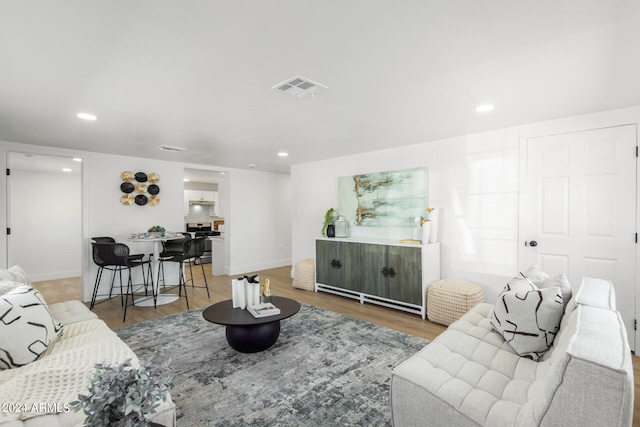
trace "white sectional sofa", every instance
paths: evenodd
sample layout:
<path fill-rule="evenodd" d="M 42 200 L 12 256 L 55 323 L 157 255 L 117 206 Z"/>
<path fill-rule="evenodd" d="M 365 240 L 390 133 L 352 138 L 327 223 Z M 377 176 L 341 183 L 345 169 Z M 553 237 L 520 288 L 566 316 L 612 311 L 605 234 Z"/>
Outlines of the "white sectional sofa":
<path fill-rule="evenodd" d="M 634 383 L 631 353 L 622 319 L 616 310 L 614 287 L 609 281 L 585 278 L 567 305 L 552 347 L 537 361 L 519 356 L 490 323 L 493 305 L 483 303 L 475 307 L 419 352 L 394 369 L 392 375 L 392 419 L 394 427 L 427 426 L 467 427 L 472 426 L 563 426 L 631 426 L 633 417 Z"/>
<path fill-rule="evenodd" d="M 16 367 L 0 370 L 0 427 L 46 427 L 79 426 L 83 424 L 86 415 L 69 407 L 69 403 L 77 399 L 79 393 L 86 394 L 97 363 L 120 363 L 130 358 L 135 365 L 139 361 L 130 348 L 101 320 L 80 301 L 70 301 L 48 305 L 49 316 L 62 325 L 62 334 L 53 340 L 35 361 Z M 3 274 L 15 277 L 10 271 L 4 270 L 0 272 L 0 318 L 12 320 L 18 316 L 11 316 L 12 305 L 11 301 L 7 302 L 7 296 L 11 288 L 31 283 L 22 276 L 22 283 L 14 283 L 3 279 Z M 165 426 L 172 427 L 176 425 L 175 406 L 169 397 L 168 402 L 163 402 L 149 419 Z M 0 361 L 15 360 L 4 349 L 8 339 L 12 342 L 19 338 L 14 336 L 6 337 L 13 332 L 5 326 L 0 331 Z"/>

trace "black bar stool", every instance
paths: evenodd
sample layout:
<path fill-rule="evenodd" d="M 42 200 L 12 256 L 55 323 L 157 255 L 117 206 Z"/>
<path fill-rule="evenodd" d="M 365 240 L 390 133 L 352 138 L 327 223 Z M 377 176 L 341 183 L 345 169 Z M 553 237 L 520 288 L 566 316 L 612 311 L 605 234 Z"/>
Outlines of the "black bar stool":
<path fill-rule="evenodd" d="M 185 260 L 188 263 L 190 272 L 192 288 L 205 288 L 207 292 L 208 297 L 210 300 L 210 294 L 204 267 L 202 261 L 200 263 L 205 284 L 204 286 L 195 286 L 195 282 L 193 277 L 192 266 L 194 264 L 199 260 L 201 261 L 205 251 L 206 237 L 196 237 L 192 242 L 189 253 L 189 259 Z"/>
<path fill-rule="evenodd" d="M 127 307 L 134 304 L 134 292 L 131 274 L 131 269 L 137 267 L 142 269 L 145 294 L 146 296 L 149 284 L 147 278 L 151 278 L 150 261 L 139 258 L 131 258 L 129 254 L 129 247 L 121 243 L 100 243 L 92 242 L 94 261 L 99 268 L 97 273 L 90 307 L 91 309 L 95 306 L 101 279 L 104 269 L 112 270 L 112 275 L 111 286 L 109 294 L 109 299 L 111 299 L 115 278 L 115 274 L 118 273 L 120 285 L 121 304 L 124 308 L 123 323 L 126 319 L 126 315 Z M 128 273 L 127 285 L 124 301 L 122 301 L 123 292 L 122 269 L 126 269 Z M 149 273 L 146 279 L 144 273 L 144 267 L 146 264 L 149 269 Z M 131 296 L 131 304 L 129 304 L 129 296 Z"/>
<path fill-rule="evenodd" d="M 164 292 L 162 293 L 178 288 L 178 296 L 181 297 L 184 291 L 184 297 L 186 301 L 187 309 L 189 309 L 189 305 L 184 274 L 184 262 L 190 258 L 190 250 L 192 241 L 190 236 L 185 236 L 184 238 L 163 242 L 163 251 L 160 253 L 159 258 L 160 265 L 159 270 L 162 277 L 158 282 L 162 280 Z M 164 269 L 164 262 L 174 262 L 178 263 L 179 284 L 166 288 Z"/>

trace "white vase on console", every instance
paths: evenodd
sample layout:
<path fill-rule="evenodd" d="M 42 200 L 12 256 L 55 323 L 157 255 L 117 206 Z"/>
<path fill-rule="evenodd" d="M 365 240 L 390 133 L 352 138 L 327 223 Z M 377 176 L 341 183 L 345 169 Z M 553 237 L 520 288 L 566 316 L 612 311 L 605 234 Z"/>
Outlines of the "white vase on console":
<path fill-rule="evenodd" d="M 422 232 L 422 244 L 428 244 L 430 239 L 431 229 L 431 221 L 429 220 L 424 220 L 421 222 Z"/>

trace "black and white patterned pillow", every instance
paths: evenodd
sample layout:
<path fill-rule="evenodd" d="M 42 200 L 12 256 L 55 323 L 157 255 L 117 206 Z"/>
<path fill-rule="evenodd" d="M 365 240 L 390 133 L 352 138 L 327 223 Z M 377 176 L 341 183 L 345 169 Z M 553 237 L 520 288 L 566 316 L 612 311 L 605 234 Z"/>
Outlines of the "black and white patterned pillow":
<path fill-rule="evenodd" d="M 53 318 L 46 303 L 38 291 L 27 285 L 21 285 L 12 291 L 0 297 L 0 369 L 17 368 L 37 360 L 58 337 L 63 334 L 63 326 Z"/>
<path fill-rule="evenodd" d="M 550 348 L 559 330 L 560 324 L 564 309 L 562 296 L 560 288 L 556 286 L 540 289 L 533 284 L 525 275 L 521 274 L 510 282 L 499 296 L 494 308 L 491 322 L 494 327 L 520 356 L 526 357 L 537 360 Z"/>

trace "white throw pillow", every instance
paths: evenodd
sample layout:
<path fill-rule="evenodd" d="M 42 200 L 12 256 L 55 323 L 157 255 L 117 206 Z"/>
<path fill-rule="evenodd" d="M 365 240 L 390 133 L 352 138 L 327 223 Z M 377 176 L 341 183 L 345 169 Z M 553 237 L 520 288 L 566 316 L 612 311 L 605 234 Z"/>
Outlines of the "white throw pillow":
<path fill-rule="evenodd" d="M 533 282 L 539 281 L 541 280 L 548 279 L 550 276 L 545 272 L 542 269 L 539 265 L 535 264 L 534 264 L 529 267 L 529 268 L 524 274 L 527 278 Z"/>
<path fill-rule="evenodd" d="M 31 281 L 26 273 L 21 267 L 16 265 L 11 267 L 7 270 L 0 269 L 0 281 L 6 281 L 19 283 L 26 284 L 31 286 Z"/>
<path fill-rule="evenodd" d="M 570 284 L 566 276 L 562 274 L 542 280 L 534 281 L 532 283 L 540 289 L 545 289 L 551 287 L 556 286 L 560 288 L 563 300 L 563 306 L 565 309 L 572 296 L 572 292 Z"/>
<path fill-rule="evenodd" d="M 564 309 L 560 287 L 554 286 L 544 289 L 539 289 L 525 276 L 521 274 L 509 283 L 499 296 L 494 308 L 491 320 L 492 325 L 520 356 L 526 357 L 537 360 L 550 348 L 559 330 L 561 320 Z"/>
<path fill-rule="evenodd" d="M 533 264 L 524 274 L 534 285 L 541 289 L 556 286 L 560 287 L 563 299 L 563 304 L 565 308 L 572 296 L 572 292 L 570 284 L 566 276 L 562 273 L 551 278 L 546 272 L 545 273 L 539 265 Z"/>
<path fill-rule="evenodd" d="M 61 324 L 54 319 L 46 303 L 38 291 L 27 285 L 22 285 L 14 290 L 0 297 L 0 368 L 4 369 L 21 367 L 38 359 L 57 338 L 62 334 L 63 328 Z"/>
<path fill-rule="evenodd" d="M 4 295 L 14 290 L 20 286 L 25 285 L 23 284 L 25 283 L 6 280 L 0 280 L 0 296 Z"/>

